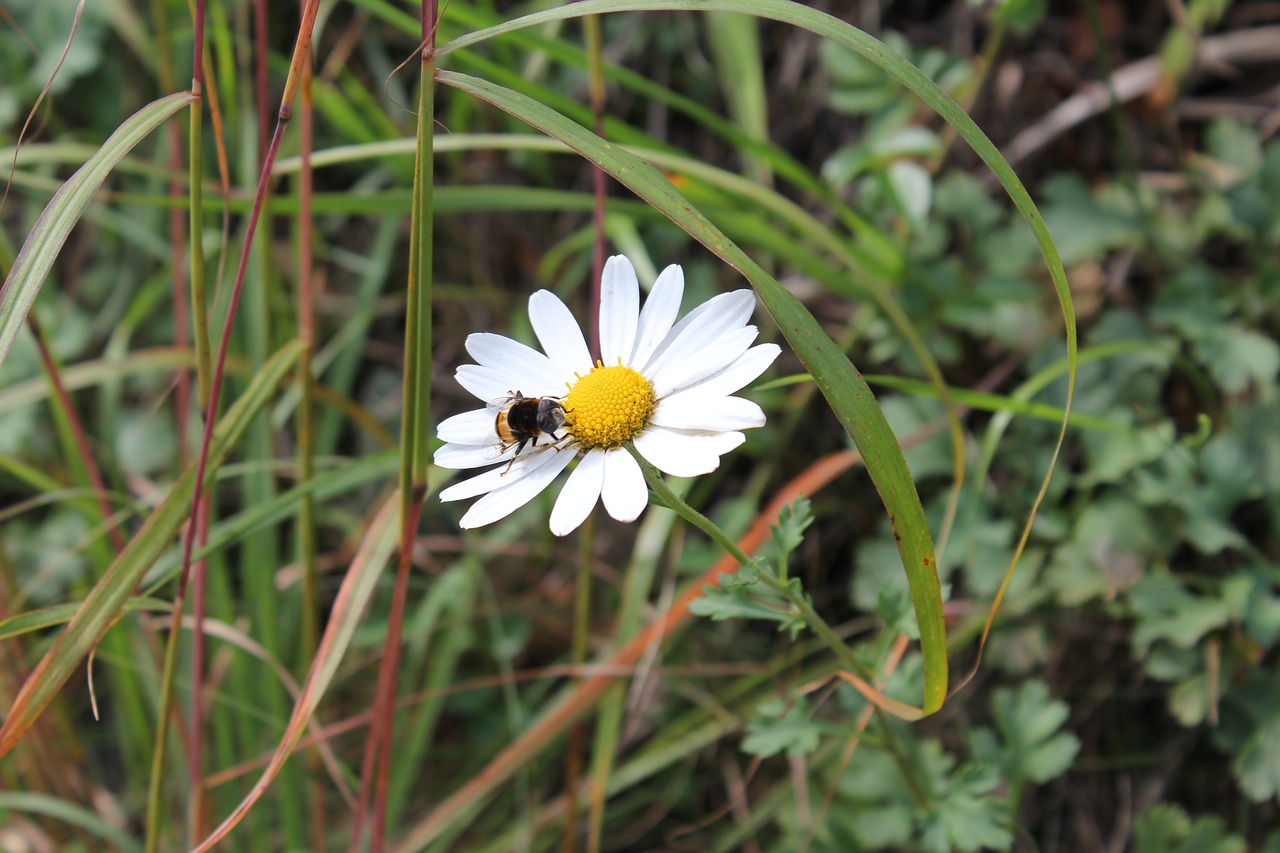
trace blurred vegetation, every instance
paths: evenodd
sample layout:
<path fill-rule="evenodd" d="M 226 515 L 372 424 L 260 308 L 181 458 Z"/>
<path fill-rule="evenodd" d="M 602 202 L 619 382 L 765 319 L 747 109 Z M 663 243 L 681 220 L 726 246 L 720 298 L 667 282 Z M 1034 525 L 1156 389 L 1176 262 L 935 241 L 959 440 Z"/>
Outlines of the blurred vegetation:
<path fill-rule="evenodd" d="M 553 490 L 502 523 L 462 535 L 459 506 L 432 497 L 452 473 L 432 470 L 407 598 L 385 825 L 398 850 L 983 850 L 1280 851 L 1280 141 L 1280 12 L 1259 3 L 1126 4 L 1095 0 L 1068 11 L 1030 0 L 883 3 L 809 3 L 874 35 L 932 77 L 1004 150 L 1041 210 L 1067 269 L 1080 333 L 1078 384 L 1064 449 L 972 681 L 923 722 L 908 723 L 872 709 L 797 615 L 753 573 L 776 570 L 804 592 L 890 697 L 922 703 L 917 627 L 894 535 L 872 483 L 855 467 L 777 518 L 763 563 L 727 576 L 582 719 L 521 761 L 510 780 L 418 845 L 423 821 L 573 689 L 574 581 L 579 562 L 593 575 L 587 659 L 604 663 L 724 555 L 719 547 L 657 505 L 629 527 L 603 517 L 566 542 L 546 530 Z M 0 766 L 0 850 L 142 850 L 153 772 L 162 780 L 161 850 L 185 849 L 234 810 L 281 739 L 311 659 L 300 530 L 314 541 L 321 625 L 397 480 L 416 76 L 398 69 L 419 43 L 417 10 L 364 0 L 323 7 L 314 45 L 314 235 L 301 235 L 298 119 L 288 128 L 231 341 L 225 402 L 259 397 L 209 499 L 204 815 L 188 816 L 184 732 L 174 731 L 165 767 L 151 767 L 180 542 L 165 540 L 124 614 Z M 606 136 L 656 163 L 701 211 L 801 300 L 867 379 L 900 438 L 939 548 L 953 686 L 977 660 L 979 635 L 1049 465 L 1066 403 L 1064 323 L 1032 233 L 956 133 L 877 65 L 807 31 L 748 16 L 658 10 L 601 17 Z M 185 122 L 175 117 L 123 159 L 69 238 L 31 312 L 40 336 L 24 331 L 0 366 L 0 709 L 7 710 L 74 610 L 121 552 L 109 530 L 134 538 L 194 460 L 202 436 L 188 312 L 173 290 L 191 276 L 181 237 L 186 224 Z M 526 296 L 546 286 L 587 318 L 594 234 L 591 166 L 469 95 L 440 86 L 437 92 L 432 421 L 474 406 L 452 377 L 469 331 L 495 331 L 531 342 Z M 55 78 L 75 4 L 17 0 L 0 17 L 0 163 L 15 164 L 0 221 L 0 270 L 6 272 L 50 197 L 128 116 L 189 81 L 193 35 L 186 3 L 89 4 Z M 245 3 L 208 6 L 209 90 L 221 120 L 203 124 L 204 252 L 215 346 L 298 20 L 276 4 L 264 38 Z M 323 763 L 309 741 L 220 850 L 348 849 L 393 588 L 389 570 L 374 591 L 309 731 L 329 747 Z M 770 417 L 714 474 L 678 485 L 692 504 L 737 538 L 791 480 L 849 441 L 788 350 L 750 395 Z M 448 55 L 446 67 L 509 86 L 593 127 L 582 22 L 524 30 Z M 611 183 L 604 225 L 606 246 L 633 258 L 645 287 L 668 262 L 685 266 L 688 307 L 742 280 L 663 216 Z M 299 333 L 300 245 L 311 260 L 315 330 L 314 470 L 299 463 L 298 385 L 264 386 L 266 366 Z M 452 0 L 443 11 L 439 42 L 551 5 Z M 961 411 L 967 473 L 949 521 L 955 463 L 932 359 Z M 266 58 L 270 95 L 255 102 L 255 61 Z M 16 151 L 26 115 L 51 77 L 54 83 Z M 177 671 L 179 706 L 191 704 L 189 668 Z M 315 497 L 314 520 L 301 520 L 304 492 Z M 783 339 L 761 312 L 762 339 Z"/>

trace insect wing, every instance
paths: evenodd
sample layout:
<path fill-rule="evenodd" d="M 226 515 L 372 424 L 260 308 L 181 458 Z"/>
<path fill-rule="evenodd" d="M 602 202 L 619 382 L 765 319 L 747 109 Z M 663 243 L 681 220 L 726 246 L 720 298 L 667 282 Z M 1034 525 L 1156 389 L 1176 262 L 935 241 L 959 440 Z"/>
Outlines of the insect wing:
<path fill-rule="evenodd" d="M 509 442 L 509 443 L 498 441 L 495 435 L 495 443 L 491 446 L 487 448 L 483 457 L 486 462 L 496 462 L 504 459 L 518 446 L 518 442 Z"/>
<path fill-rule="evenodd" d="M 509 393 L 490 401 L 486 404 L 486 408 L 495 411 L 501 411 L 509 408 L 516 403 L 525 398 L 518 393 Z"/>

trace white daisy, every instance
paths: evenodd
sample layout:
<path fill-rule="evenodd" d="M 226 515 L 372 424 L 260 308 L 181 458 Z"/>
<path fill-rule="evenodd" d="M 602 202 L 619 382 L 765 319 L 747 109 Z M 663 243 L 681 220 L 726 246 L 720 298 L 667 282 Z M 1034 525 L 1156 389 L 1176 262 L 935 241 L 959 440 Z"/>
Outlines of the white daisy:
<path fill-rule="evenodd" d="M 756 403 L 731 395 L 759 376 L 781 352 L 777 344 L 752 345 L 759 331 L 747 323 L 755 307 L 754 293 L 746 289 L 718 295 L 675 322 L 684 290 L 683 269 L 673 264 L 662 271 L 641 311 L 636 273 L 627 257 L 610 257 L 603 271 L 600 316 L 601 360 L 593 365 L 583 334 L 568 308 L 552 293 L 543 289 L 529 297 L 530 320 L 545 354 L 501 335 L 483 333 L 469 335 L 465 347 L 479 364 L 459 366 L 456 381 L 489 406 L 445 419 L 437 431 L 444 443 L 433 456 L 437 466 L 460 469 L 500 465 L 441 491 L 444 502 L 482 496 L 463 516 L 460 526 L 473 529 L 502 519 L 541 493 L 575 458 L 580 459 L 560 493 L 550 517 L 551 532 L 563 536 L 580 526 L 600 498 L 612 518 L 633 522 L 647 505 L 648 490 L 639 465 L 624 446 L 628 443 L 657 468 L 674 476 L 697 476 L 717 469 L 720 456 L 744 442 L 743 429 L 763 426 L 766 416 Z M 542 407 L 542 429 L 535 429 L 536 403 L 525 403 L 519 413 L 511 405 L 520 398 L 554 398 Z"/>

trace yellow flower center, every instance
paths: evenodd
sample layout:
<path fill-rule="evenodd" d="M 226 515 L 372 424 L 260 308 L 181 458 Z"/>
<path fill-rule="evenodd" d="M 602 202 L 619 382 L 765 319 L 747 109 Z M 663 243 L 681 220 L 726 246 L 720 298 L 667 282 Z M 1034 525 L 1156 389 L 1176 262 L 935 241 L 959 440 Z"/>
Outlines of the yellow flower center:
<path fill-rule="evenodd" d="M 566 428 L 583 447 L 608 449 L 620 447 L 633 438 L 646 426 L 654 410 L 655 402 L 653 387 L 639 372 L 620 364 L 607 367 L 597 360 L 597 364 L 585 377 L 580 374 L 562 403 L 570 421 Z"/>

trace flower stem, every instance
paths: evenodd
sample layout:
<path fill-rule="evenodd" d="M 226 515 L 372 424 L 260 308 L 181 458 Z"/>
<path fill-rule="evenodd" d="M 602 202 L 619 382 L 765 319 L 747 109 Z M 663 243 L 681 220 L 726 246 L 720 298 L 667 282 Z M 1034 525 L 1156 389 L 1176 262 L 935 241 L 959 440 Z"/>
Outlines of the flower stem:
<path fill-rule="evenodd" d="M 857 660 L 835 631 L 814 609 L 806 597 L 794 586 L 781 580 L 770 570 L 766 568 L 757 573 L 760 580 L 783 597 L 798 611 L 806 625 L 818 635 L 834 651 L 842 666 L 865 679 L 871 679 L 874 675 Z M 666 484 L 660 472 L 630 445 L 626 447 L 639 464 L 651 491 L 664 504 L 712 538 L 745 567 L 752 563 L 751 558 L 726 534 L 713 522 L 691 507 Z"/>

